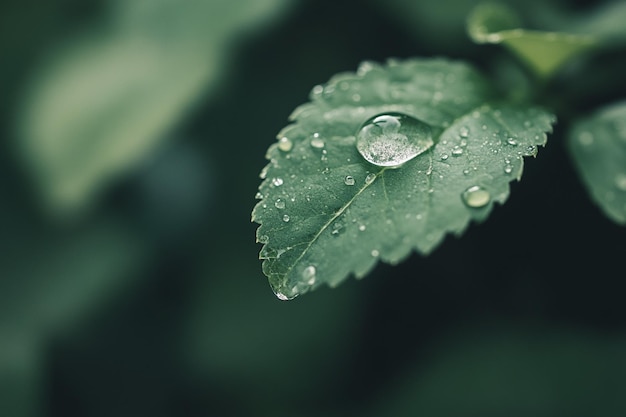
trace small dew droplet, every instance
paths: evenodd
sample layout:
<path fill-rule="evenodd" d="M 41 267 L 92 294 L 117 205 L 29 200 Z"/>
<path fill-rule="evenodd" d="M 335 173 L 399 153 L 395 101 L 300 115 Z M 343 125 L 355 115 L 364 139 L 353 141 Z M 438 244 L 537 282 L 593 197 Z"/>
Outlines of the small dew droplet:
<path fill-rule="evenodd" d="M 283 215 L 282 219 L 284 222 L 288 222 L 290 221 L 290 217 L 286 214 L 284 215 Z"/>
<path fill-rule="evenodd" d="M 452 151 L 452 155 L 455 156 L 461 156 L 463 153 L 463 149 L 459 147 L 455 147 Z"/>
<path fill-rule="evenodd" d="M 535 157 L 537 154 L 537 147 L 533 145 L 529 145 L 526 149 L 525 151 L 525 155 L 527 156 L 531 156 Z"/>
<path fill-rule="evenodd" d="M 284 209 L 285 207 L 285 201 L 284 201 L 279 198 L 275 202 L 275 207 L 279 209 Z"/>
<path fill-rule="evenodd" d="M 361 226 L 360 224 L 358 228 L 359 230 L 360 231 L 365 231 L 366 229 L 366 225 L 361 224 Z"/>
<path fill-rule="evenodd" d="M 378 257 L 379 255 L 379 251 L 375 249 L 371 251 L 371 256 L 374 257 Z"/>
<path fill-rule="evenodd" d="M 356 143 L 357 149 L 364 159 L 373 164 L 378 166 L 397 167 L 410 160 L 432 147 L 434 143 L 430 125 L 410 116 L 399 113 L 389 113 L 375 116 L 367 120 L 360 128 L 356 136 Z"/>
<path fill-rule="evenodd" d="M 314 148 L 318 149 L 322 149 L 325 145 L 324 141 L 318 137 L 314 137 L 310 142 L 311 146 Z"/>
<path fill-rule="evenodd" d="M 513 168 L 512 167 L 511 165 L 505 165 L 504 170 L 504 171 L 506 174 L 510 174 L 511 173 Z"/>
<path fill-rule="evenodd" d="M 449 155 L 444 153 L 444 154 L 441 155 L 440 159 L 444 161 L 448 159 L 449 157 Z"/>
<path fill-rule="evenodd" d="M 365 179 L 366 184 L 370 184 L 376 179 L 376 175 L 377 174 L 371 173 L 367 175 Z"/>
<path fill-rule="evenodd" d="M 293 145 L 292 141 L 286 137 L 281 137 L 278 142 L 278 147 L 281 151 L 286 152 L 288 152 L 292 149 Z"/>
<path fill-rule="evenodd" d="M 355 185 L 355 181 L 354 177 L 347 175 L 344 179 L 344 183 L 349 186 L 351 186 Z"/>
<path fill-rule="evenodd" d="M 303 270 L 302 275 L 303 280 L 309 285 L 313 285 L 315 283 L 316 279 L 316 270 L 315 266 L 311 265 L 310 265 Z"/>
<path fill-rule="evenodd" d="M 460 128 L 459 133 L 460 137 L 463 138 L 467 138 L 469 135 L 469 128 L 468 128 L 465 126 L 464 126 Z"/>
<path fill-rule="evenodd" d="M 263 199 L 263 194 L 261 192 L 257 192 L 255 196 L 255 200 L 256 199 L 260 200 Z"/>
<path fill-rule="evenodd" d="M 317 85 L 313 87 L 312 91 L 313 95 L 321 95 L 324 90 L 323 86 L 321 85 Z"/>
<path fill-rule="evenodd" d="M 462 199 L 467 206 L 473 208 L 478 208 L 482 207 L 486 205 L 490 202 L 491 198 L 490 193 L 482 187 L 478 186 L 472 186 L 465 190 L 462 194 Z"/>
<path fill-rule="evenodd" d="M 509 145 L 516 146 L 518 145 L 517 141 L 514 138 L 510 137 L 507 140 L 507 142 Z"/>
<path fill-rule="evenodd" d="M 619 190 L 626 191 L 626 173 L 619 173 L 615 178 L 615 184 Z"/>
<path fill-rule="evenodd" d="M 582 145 L 587 146 L 591 145 L 594 141 L 594 137 L 593 136 L 590 132 L 586 131 L 579 133 L 579 141 Z"/>
<path fill-rule="evenodd" d="M 279 177 L 272 179 L 272 184 L 277 187 L 282 185 L 283 183 L 283 179 Z"/>

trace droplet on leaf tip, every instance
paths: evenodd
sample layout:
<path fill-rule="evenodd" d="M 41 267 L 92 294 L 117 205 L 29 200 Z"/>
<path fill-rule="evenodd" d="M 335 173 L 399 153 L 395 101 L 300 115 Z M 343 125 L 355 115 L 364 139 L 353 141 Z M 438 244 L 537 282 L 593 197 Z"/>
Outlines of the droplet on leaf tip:
<path fill-rule="evenodd" d="M 275 292 L 276 297 L 281 300 L 283 301 L 287 301 L 291 299 L 282 293 L 280 292 Z"/>

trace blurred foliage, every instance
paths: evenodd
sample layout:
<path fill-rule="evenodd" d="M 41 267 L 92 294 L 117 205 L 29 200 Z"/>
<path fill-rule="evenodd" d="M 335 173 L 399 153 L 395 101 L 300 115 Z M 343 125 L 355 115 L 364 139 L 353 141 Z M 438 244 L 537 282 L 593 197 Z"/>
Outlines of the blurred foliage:
<path fill-rule="evenodd" d="M 607 216 L 619 224 L 626 224 L 626 102 L 620 102 L 601 109 L 588 118 L 581 120 L 574 124 L 568 138 L 569 149 L 581 177 L 591 196 Z"/>
<path fill-rule="evenodd" d="M 590 35 L 576 35 L 568 33 L 533 31 L 522 29 L 522 23 L 513 11 L 499 4 L 482 4 L 475 8 L 468 18 L 468 32 L 471 38 L 479 44 L 486 43 L 498 44 L 502 43 L 523 60 L 539 77 L 546 78 L 551 76 L 573 57 L 589 49 L 596 44 L 597 40 Z"/>
<path fill-rule="evenodd" d="M 76 39 L 59 46 L 53 45 L 54 54 L 39 66 L 25 95 L 23 113 L 18 115 L 17 146 L 33 172 L 50 209 L 62 215 L 73 215 L 90 202 L 101 186 L 125 173 L 163 140 L 199 97 L 210 92 L 227 62 L 234 39 L 251 26 L 263 21 L 287 4 L 287 0 L 241 0 L 235 1 L 213 0 L 155 0 L 150 2 L 134 1 L 112 1 L 107 16 Z"/>
<path fill-rule="evenodd" d="M 273 298 L 256 258 L 259 250 L 249 218 L 264 153 L 292 108 L 304 101 L 312 86 L 367 59 L 437 55 L 465 58 L 494 73 L 502 88 L 525 77 L 498 48 L 473 46 L 465 34 L 465 20 L 476 1 L 367 1 L 356 7 L 351 1 L 95 1 L 66 0 L 23 2 L 9 0 L 0 5 L 0 71 L 2 146 L 0 162 L 0 416 L 334 416 L 400 414 L 446 402 L 447 415 L 467 415 L 468 391 L 477 398 L 475 410 L 511 410 L 533 381 L 548 381 L 562 393 L 542 392 L 544 416 L 567 410 L 572 397 L 605 415 L 626 415 L 615 374 L 623 369 L 623 336 L 626 320 L 620 271 L 625 247 L 624 232 L 607 221 L 585 195 L 564 153 L 563 135 L 557 133 L 541 157 L 527 164 L 524 183 L 516 184 L 506 208 L 497 209 L 479 230 L 470 227 L 462 240 L 450 238 L 428 258 L 414 256 L 396 268 L 378 266 L 362 284 L 350 279 L 339 287 L 286 304 Z M 612 25 L 613 45 L 574 62 L 547 84 L 545 93 L 562 112 L 561 132 L 581 113 L 626 96 L 624 55 L 619 52 L 623 25 Z M 529 25 L 562 30 L 574 22 L 583 27 L 588 16 L 600 29 L 622 9 L 621 2 L 589 3 L 510 1 Z M 518 369 L 526 362 L 533 376 L 488 396 L 496 381 Z M 589 379 L 586 404 L 580 393 L 584 380 L 569 377 L 583 363 Z M 58 181 L 69 181 L 72 199 L 56 200 Z M 496 320 L 500 325 L 472 341 L 473 328 Z M 556 336 L 545 343 L 531 341 L 545 330 Z M 63 223 L 49 215 L 51 206 L 65 214 Z M 527 330 L 503 330 L 527 322 Z M 593 389 L 595 381 L 603 381 L 602 392 Z M 478 371 L 493 372 L 491 380 Z"/>

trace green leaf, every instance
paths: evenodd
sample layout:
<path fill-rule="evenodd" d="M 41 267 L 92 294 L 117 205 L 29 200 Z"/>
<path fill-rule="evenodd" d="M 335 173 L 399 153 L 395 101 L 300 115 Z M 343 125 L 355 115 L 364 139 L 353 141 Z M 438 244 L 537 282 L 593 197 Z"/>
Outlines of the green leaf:
<path fill-rule="evenodd" d="M 619 224 L 626 225 L 626 102 L 622 102 L 603 108 L 590 117 L 575 124 L 570 132 L 568 141 L 570 153 L 583 182 L 592 198 L 609 218 Z"/>
<path fill-rule="evenodd" d="M 566 62 L 574 56 L 588 49 L 596 43 L 595 39 L 591 36 L 554 32 L 549 32 L 520 29 L 521 24 L 516 15 L 507 7 L 501 4 L 484 4 L 475 8 L 468 19 L 467 27 L 470 37 L 477 43 L 503 44 L 526 63 L 538 76 L 546 78 L 552 75 Z"/>
<path fill-rule="evenodd" d="M 17 151 L 25 162 L 42 194 L 45 206 L 54 214 L 67 216 L 75 214 L 86 207 L 106 184 L 129 171 L 168 137 L 173 129 L 202 95 L 207 94 L 216 83 L 227 62 L 231 44 L 243 29 L 264 21 L 282 9 L 287 0 L 238 0 L 232 1 L 198 0 L 184 0 L 173 5 L 170 1 L 157 0 L 148 2 L 113 2 L 110 21 L 104 21 L 96 28 L 58 49 L 33 76 L 25 92 L 24 107 L 18 119 L 19 140 Z"/>
<path fill-rule="evenodd" d="M 497 103 L 485 79 L 467 65 L 440 59 L 430 60 L 413 59 L 402 62 L 390 61 L 386 67 L 364 62 L 355 74 L 338 74 L 325 86 L 316 86 L 311 93 L 312 102 L 298 107 L 290 118 L 296 122 L 288 126 L 278 135 L 279 141 L 269 148 L 267 155 L 270 162 L 261 175 L 264 180 L 256 197 L 262 199 L 253 210 L 252 220 L 261 224 L 257 231 L 257 240 L 264 244 L 260 254 L 264 271 L 279 298 L 288 299 L 324 283 L 335 286 L 351 274 L 363 278 L 379 259 L 393 264 L 402 260 L 414 249 L 424 254 L 431 252 L 449 232 L 460 234 L 472 219 L 482 221 L 487 217 L 495 202 L 503 203 L 509 194 L 509 182 L 522 176 L 523 156 L 535 155 L 538 145 L 543 145 L 554 118 L 540 109 Z M 361 125 L 373 116 L 386 113 L 400 113 L 421 121 L 431 127 L 435 144 L 425 152 L 396 169 L 374 165 L 364 160 L 355 145 L 355 136 Z M 473 187 L 482 187 L 469 201 L 475 208 L 464 205 L 464 192 Z"/>

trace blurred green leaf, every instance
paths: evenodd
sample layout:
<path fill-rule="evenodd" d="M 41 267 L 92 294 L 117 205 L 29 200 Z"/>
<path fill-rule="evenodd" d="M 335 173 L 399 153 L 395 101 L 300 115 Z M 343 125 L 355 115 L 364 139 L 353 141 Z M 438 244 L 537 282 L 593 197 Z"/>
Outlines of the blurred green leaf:
<path fill-rule="evenodd" d="M 521 24 L 517 16 L 507 7 L 501 4 L 490 3 L 477 6 L 468 18 L 467 27 L 470 37 L 477 43 L 503 44 L 530 66 L 540 77 L 548 77 L 555 73 L 563 64 L 573 57 L 587 50 L 596 44 L 596 40 L 592 36 L 553 32 L 533 31 L 520 28 Z"/>
<path fill-rule="evenodd" d="M 262 174 L 265 179 L 259 189 L 260 202 L 254 208 L 252 220 L 261 224 L 257 231 L 257 240 L 264 244 L 260 254 L 264 272 L 278 298 L 290 299 L 324 283 L 335 286 L 352 274 L 363 278 L 380 259 L 393 264 L 408 256 L 413 248 L 426 255 L 439 245 L 447 233 L 462 234 L 470 220 L 484 221 L 492 209 L 494 202 L 504 203 L 509 195 L 509 182 L 522 176 L 523 156 L 536 155 L 538 145 L 544 145 L 554 119 L 550 114 L 535 108 L 497 103 L 484 79 L 468 65 L 451 61 L 414 59 L 401 62 L 391 61 L 386 67 L 364 62 L 356 74 L 338 74 L 325 87 L 317 86 L 312 90 L 311 102 L 296 109 L 290 118 L 295 121 L 278 135 L 279 141 L 268 149 L 267 158 L 271 161 Z M 373 132 L 366 141 L 361 139 L 365 128 Z"/>
<path fill-rule="evenodd" d="M 621 102 L 601 109 L 589 117 L 576 123 L 570 131 L 568 143 L 571 156 L 581 178 L 591 197 L 599 206 L 607 217 L 619 224 L 626 225 L 626 102 Z"/>
<path fill-rule="evenodd" d="M 18 150 L 33 174 L 50 209 L 62 215 L 72 214 L 86 207 L 102 186 L 125 173 L 157 146 L 200 98 L 209 93 L 228 62 L 228 53 L 238 36 L 274 16 L 287 5 L 289 0 L 191 0 L 179 1 L 159 0 L 147 2 L 118 1 L 113 3 L 112 17 L 91 32 L 58 50 L 36 73 L 26 94 L 24 107 L 18 123 Z"/>

